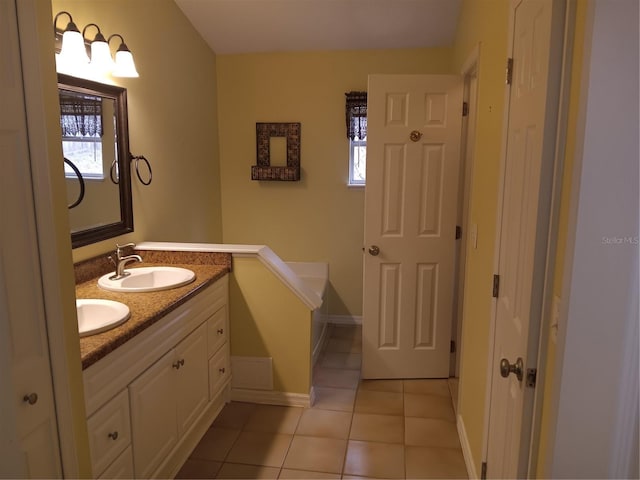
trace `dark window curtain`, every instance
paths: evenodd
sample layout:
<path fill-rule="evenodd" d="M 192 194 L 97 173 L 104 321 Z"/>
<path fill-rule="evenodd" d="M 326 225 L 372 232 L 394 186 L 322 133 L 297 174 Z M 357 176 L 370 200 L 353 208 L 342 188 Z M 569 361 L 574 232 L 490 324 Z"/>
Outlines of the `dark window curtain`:
<path fill-rule="evenodd" d="M 353 91 L 345 94 L 346 98 L 346 117 L 347 137 L 351 140 L 364 140 L 367 135 L 367 92 L 357 92 Z"/>
<path fill-rule="evenodd" d="M 68 95 L 60 91 L 60 97 L 61 117 L 60 119 L 63 137 L 101 137 L 103 132 L 102 127 L 102 103 L 99 97 L 88 96 L 80 97 L 76 95 Z"/>

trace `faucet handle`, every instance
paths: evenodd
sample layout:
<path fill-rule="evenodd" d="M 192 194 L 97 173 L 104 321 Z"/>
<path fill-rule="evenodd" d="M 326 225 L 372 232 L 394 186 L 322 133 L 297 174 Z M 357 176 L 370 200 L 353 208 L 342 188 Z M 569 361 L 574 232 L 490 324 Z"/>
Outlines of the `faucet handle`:
<path fill-rule="evenodd" d="M 122 245 L 116 244 L 117 249 L 116 250 L 116 256 L 118 260 L 120 260 L 122 252 L 123 249 L 126 248 L 131 247 L 135 247 L 135 243 L 129 243 Z"/>

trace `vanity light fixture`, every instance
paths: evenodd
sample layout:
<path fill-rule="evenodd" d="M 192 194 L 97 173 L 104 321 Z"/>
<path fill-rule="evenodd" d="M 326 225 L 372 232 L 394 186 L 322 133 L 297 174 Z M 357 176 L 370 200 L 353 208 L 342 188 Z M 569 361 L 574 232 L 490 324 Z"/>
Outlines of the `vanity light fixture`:
<path fill-rule="evenodd" d="M 132 54 L 120 34 L 113 34 L 106 40 L 98 25 L 94 23 L 87 24 L 80 33 L 69 12 L 61 11 L 54 18 L 53 22 L 55 39 L 60 46 L 56 48 L 56 68 L 59 73 L 65 73 L 80 77 L 109 74 L 115 77 L 125 77 L 135 78 L 140 77 L 136 69 Z M 111 54 L 110 44 L 113 37 L 119 37 L 120 43 L 115 54 L 115 62 Z M 70 19 L 64 31 L 56 26 L 60 15 L 66 15 Z M 89 27 L 95 27 L 97 32 L 93 40 L 86 39 L 85 34 Z M 90 46 L 90 57 L 87 53 L 88 46 Z"/>
<path fill-rule="evenodd" d="M 66 27 L 62 33 L 62 42 L 60 52 L 57 57 L 57 61 L 62 69 L 77 68 L 84 68 L 89 62 L 85 46 L 83 35 L 81 34 L 69 13 L 65 11 L 61 11 L 54 17 L 54 35 L 56 32 L 56 24 L 59 16 L 63 14 L 69 16 L 69 21 Z"/>
<path fill-rule="evenodd" d="M 85 35 L 86 30 L 90 27 L 94 27 L 97 29 L 97 33 L 94 38 L 94 39 L 90 44 L 91 54 L 90 67 L 95 71 L 101 73 L 109 73 L 113 71 L 114 67 L 114 62 L 112 58 L 108 42 L 102 34 L 99 27 L 94 23 L 90 23 L 83 28 L 82 35 L 83 39 L 86 38 Z"/>
<path fill-rule="evenodd" d="M 123 37 L 119 34 L 112 34 L 108 40 L 109 45 L 112 38 L 116 37 L 120 38 L 121 43 L 116 52 L 115 57 L 115 65 L 112 74 L 117 77 L 128 77 L 137 78 L 139 75 L 136 69 L 132 53 L 131 52 L 125 43 Z"/>

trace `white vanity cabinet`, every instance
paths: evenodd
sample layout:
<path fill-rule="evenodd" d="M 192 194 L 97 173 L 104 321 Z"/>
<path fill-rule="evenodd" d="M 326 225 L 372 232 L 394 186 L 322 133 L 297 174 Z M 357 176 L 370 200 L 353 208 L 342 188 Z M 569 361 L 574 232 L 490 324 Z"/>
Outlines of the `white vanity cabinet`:
<path fill-rule="evenodd" d="M 131 406 L 131 426 L 133 434 L 134 454 L 134 470 L 138 478 L 150 478 L 155 469 L 172 450 L 182 436 L 200 415 L 209 399 L 207 371 L 207 339 L 205 322 L 128 386 Z"/>
<path fill-rule="evenodd" d="M 93 473 L 94 477 L 113 478 L 173 478 L 229 398 L 228 293 L 228 277 L 226 275 L 88 368 L 83 373 Z"/>

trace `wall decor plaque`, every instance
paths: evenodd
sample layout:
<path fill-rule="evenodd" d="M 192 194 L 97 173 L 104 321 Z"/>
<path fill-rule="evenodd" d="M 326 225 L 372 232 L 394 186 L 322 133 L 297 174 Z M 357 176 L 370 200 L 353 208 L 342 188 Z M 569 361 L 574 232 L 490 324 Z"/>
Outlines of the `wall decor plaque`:
<path fill-rule="evenodd" d="M 263 181 L 300 181 L 300 145 L 301 123 L 256 123 L 256 142 L 257 164 L 251 167 L 251 179 Z M 272 166 L 271 163 L 270 153 L 271 137 L 285 137 L 286 141 L 286 166 Z"/>

